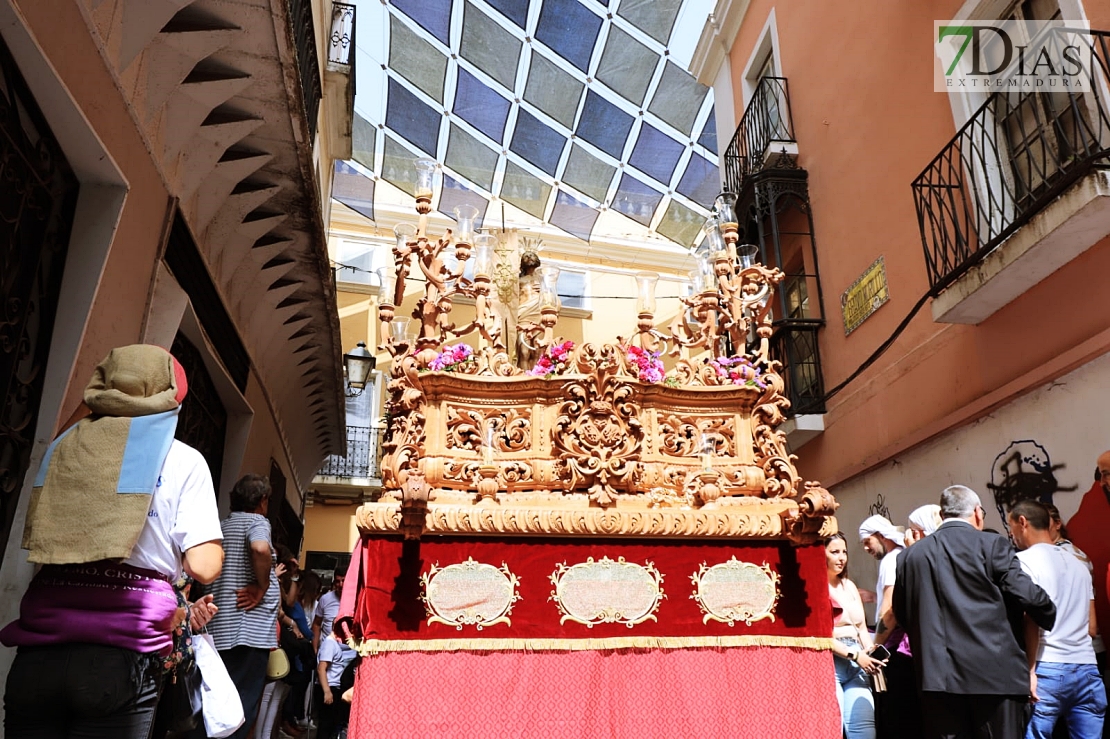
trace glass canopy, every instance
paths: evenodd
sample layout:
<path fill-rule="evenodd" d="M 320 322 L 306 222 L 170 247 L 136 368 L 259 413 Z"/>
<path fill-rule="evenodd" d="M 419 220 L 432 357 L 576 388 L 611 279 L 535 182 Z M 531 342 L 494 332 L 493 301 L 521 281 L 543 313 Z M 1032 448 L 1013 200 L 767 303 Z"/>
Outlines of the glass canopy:
<path fill-rule="evenodd" d="M 691 247 L 720 187 L 712 90 L 698 83 L 685 69 L 713 0 L 379 0 L 358 0 L 357 75 L 354 162 L 337 166 L 336 198 L 371 218 L 384 199 L 396 204 L 413 193 L 413 158 L 427 155 L 441 164 L 436 209 L 449 215 L 459 203 L 473 204 L 488 227 L 545 222 L 586 241 L 608 238 L 662 240 Z"/>

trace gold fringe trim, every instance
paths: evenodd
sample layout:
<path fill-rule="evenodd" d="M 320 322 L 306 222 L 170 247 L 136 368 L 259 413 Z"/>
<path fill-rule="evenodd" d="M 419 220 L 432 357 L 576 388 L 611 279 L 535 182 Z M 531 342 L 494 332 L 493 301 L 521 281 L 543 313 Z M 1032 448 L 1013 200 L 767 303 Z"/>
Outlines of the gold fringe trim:
<path fill-rule="evenodd" d="M 361 656 L 370 656 L 391 652 L 509 651 L 596 651 L 630 649 L 677 649 L 694 648 L 779 647 L 815 650 L 831 650 L 832 638 L 767 635 L 729 635 L 724 636 L 676 637 L 623 637 L 568 639 L 492 639 L 470 638 L 414 640 L 366 640 L 356 647 Z"/>

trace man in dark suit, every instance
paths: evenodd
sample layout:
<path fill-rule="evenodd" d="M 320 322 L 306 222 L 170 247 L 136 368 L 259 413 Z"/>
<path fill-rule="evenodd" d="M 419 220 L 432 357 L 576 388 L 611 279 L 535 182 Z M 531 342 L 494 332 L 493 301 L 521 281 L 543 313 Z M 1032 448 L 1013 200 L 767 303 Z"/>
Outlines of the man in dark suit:
<path fill-rule="evenodd" d="M 892 610 L 909 635 L 922 696 L 925 737 L 934 738 L 990 737 L 994 739 L 1018 739 L 1024 735 L 1024 717 L 1030 690 L 1029 673 L 1024 652 L 1007 624 L 1007 602 L 1021 608 L 1041 627 L 1050 631 L 1055 621 L 1055 609 L 1048 595 L 1025 574 L 1008 539 L 983 532 L 984 512 L 978 495 L 969 488 L 957 485 L 944 489 L 940 500 L 942 523 L 936 532 L 906 549 L 898 559 Z"/>

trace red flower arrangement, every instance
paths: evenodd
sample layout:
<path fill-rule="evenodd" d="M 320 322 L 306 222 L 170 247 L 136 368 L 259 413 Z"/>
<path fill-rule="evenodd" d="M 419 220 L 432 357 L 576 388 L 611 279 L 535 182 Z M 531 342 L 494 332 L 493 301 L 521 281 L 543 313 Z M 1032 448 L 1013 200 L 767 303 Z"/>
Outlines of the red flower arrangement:
<path fill-rule="evenodd" d="M 746 357 L 740 356 L 738 357 L 718 357 L 709 361 L 719 377 L 724 383 L 752 387 L 763 390 L 767 389 L 767 385 L 763 378 L 761 370 Z"/>
<path fill-rule="evenodd" d="M 528 375 L 549 377 L 558 372 L 566 371 L 568 365 L 569 357 L 575 346 L 574 342 L 568 340 L 558 344 L 551 346 L 542 354 L 533 368 L 528 371 Z"/>
<path fill-rule="evenodd" d="M 631 344 L 627 349 L 626 355 L 635 376 L 641 381 L 647 383 L 656 383 L 662 381 L 664 376 L 664 367 L 661 358 L 661 352 L 652 352 Z"/>

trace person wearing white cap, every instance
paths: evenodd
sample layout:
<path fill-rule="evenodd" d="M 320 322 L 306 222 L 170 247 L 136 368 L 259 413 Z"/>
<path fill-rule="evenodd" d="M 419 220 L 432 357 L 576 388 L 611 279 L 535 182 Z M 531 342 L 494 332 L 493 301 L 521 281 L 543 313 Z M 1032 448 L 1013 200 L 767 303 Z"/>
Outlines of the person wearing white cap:
<path fill-rule="evenodd" d="M 904 547 L 903 533 L 882 515 L 872 515 L 859 526 L 859 538 L 865 551 L 879 560 L 879 570 L 876 586 L 875 643 L 883 645 L 896 623 L 890 610 L 896 574 L 897 557 Z M 888 682 L 886 692 L 878 693 L 876 703 L 876 716 L 877 736 L 882 739 L 907 736 L 905 727 L 899 719 L 905 696 Z M 893 696 L 888 690 L 895 688 Z M 916 696 L 907 696 L 911 700 Z"/>
<path fill-rule="evenodd" d="M 936 504 L 927 504 L 916 509 L 908 516 L 908 524 L 905 534 L 905 540 L 907 546 L 935 532 L 942 522 L 940 515 L 940 506 Z"/>
<path fill-rule="evenodd" d="M 898 554 L 904 547 L 902 534 L 888 519 L 881 515 L 872 515 L 861 523 L 859 529 L 859 537 L 862 546 L 867 553 L 879 560 L 879 571 L 876 583 L 876 603 L 875 616 L 876 630 L 879 630 L 884 612 L 889 610 L 890 593 L 895 581 L 896 559 Z"/>

